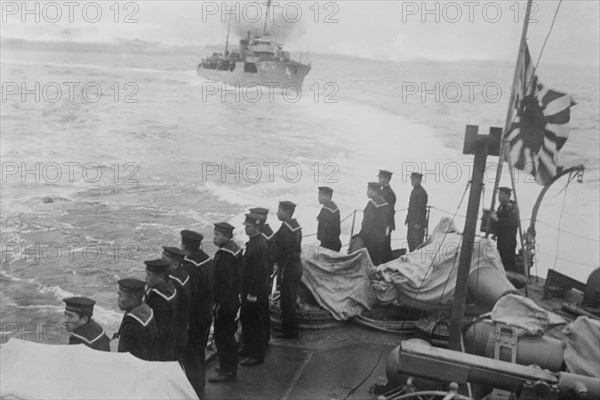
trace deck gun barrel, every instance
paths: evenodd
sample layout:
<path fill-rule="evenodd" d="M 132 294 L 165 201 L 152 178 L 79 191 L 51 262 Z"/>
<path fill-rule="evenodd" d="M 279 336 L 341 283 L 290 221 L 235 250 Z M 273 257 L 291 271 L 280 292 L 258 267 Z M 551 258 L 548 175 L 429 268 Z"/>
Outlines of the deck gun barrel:
<path fill-rule="evenodd" d="M 600 399 L 600 380 L 590 377 L 562 372 L 554 373 L 531 366 L 525 366 L 445 349 L 437 348 L 421 340 L 405 340 L 398 348 L 398 356 L 396 361 L 391 356 L 388 362 L 388 374 L 393 371 L 400 375 L 409 376 L 446 383 L 456 382 L 460 385 L 465 385 L 469 382 L 518 393 L 526 386 L 540 392 L 547 391 L 557 393 L 559 399 Z M 556 398 L 556 396 L 549 396 L 546 398 Z"/>

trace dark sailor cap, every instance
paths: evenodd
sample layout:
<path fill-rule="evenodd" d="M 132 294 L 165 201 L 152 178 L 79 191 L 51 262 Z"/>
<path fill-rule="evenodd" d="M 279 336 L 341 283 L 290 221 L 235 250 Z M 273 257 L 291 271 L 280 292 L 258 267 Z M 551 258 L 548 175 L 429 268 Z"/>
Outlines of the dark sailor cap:
<path fill-rule="evenodd" d="M 188 241 L 200 243 L 204 239 L 203 235 L 194 231 L 188 230 L 183 230 L 180 232 L 182 237 L 183 238 Z"/>
<path fill-rule="evenodd" d="M 249 211 L 250 213 L 262 215 L 266 217 L 268 215 L 269 211 L 268 209 L 260 207 L 255 207 L 257 208 L 250 208 Z"/>
<path fill-rule="evenodd" d="M 214 223 L 214 230 L 225 234 L 232 235 L 235 228 L 230 224 L 226 222 L 217 222 L 219 223 Z"/>
<path fill-rule="evenodd" d="M 142 294 L 145 289 L 145 282 L 141 280 L 133 278 L 125 278 L 118 281 L 119 289 L 127 293 L 134 294 Z"/>
<path fill-rule="evenodd" d="M 71 297 L 63 299 L 66 304 L 66 310 L 77 313 L 81 316 L 91 316 L 93 313 L 93 307 L 96 302 L 90 298 L 82 297 Z"/>
<path fill-rule="evenodd" d="M 279 203 L 279 207 L 285 211 L 294 211 L 296 207 L 296 204 L 290 201 L 280 201 Z"/>
<path fill-rule="evenodd" d="M 253 213 L 245 214 L 246 218 L 242 225 L 251 225 L 256 226 L 260 225 L 265 222 L 265 219 L 263 215 L 261 215 Z"/>
<path fill-rule="evenodd" d="M 333 189 L 329 187 L 325 186 L 321 186 L 317 189 L 321 192 L 323 192 L 330 195 L 333 194 Z"/>
<path fill-rule="evenodd" d="M 371 189 L 379 191 L 381 190 L 381 184 L 378 182 L 368 182 L 368 188 Z"/>
<path fill-rule="evenodd" d="M 378 174 L 378 176 L 384 177 L 389 179 L 390 178 L 392 177 L 393 173 L 389 171 L 385 170 L 380 170 Z"/>
<path fill-rule="evenodd" d="M 143 262 L 146 266 L 146 270 L 156 273 L 166 273 L 170 267 L 170 263 L 168 261 L 161 259 L 157 259 L 153 260 L 148 260 Z"/>
<path fill-rule="evenodd" d="M 415 177 L 418 178 L 422 178 L 423 175 L 421 173 L 417 172 L 413 172 L 412 174 L 411 172 L 411 178 Z"/>
<path fill-rule="evenodd" d="M 512 192 L 512 189 L 508 187 L 499 187 L 498 190 L 499 192 L 503 192 L 509 194 L 513 193 Z"/>
<path fill-rule="evenodd" d="M 179 259 L 183 259 L 186 255 L 183 251 L 176 247 L 163 247 L 163 251 L 162 255 L 171 258 Z"/>

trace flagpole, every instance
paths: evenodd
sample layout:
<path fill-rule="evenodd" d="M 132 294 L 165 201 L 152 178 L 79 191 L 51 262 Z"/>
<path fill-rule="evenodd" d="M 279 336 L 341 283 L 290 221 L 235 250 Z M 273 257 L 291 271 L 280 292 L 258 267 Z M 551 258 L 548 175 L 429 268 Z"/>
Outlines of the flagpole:
<path fill-rule="evenodd" d="M 504 130 L 501 138 L 499 159 L 498 161 L 497 172 L 493 190 L 490 208 L 490 214 L 494 210 L 496 199 L 496 194 L 498 190 L 499 184 L 502 174 L 503 164 L 505 159 L 506 147 L 506 135 L 512 124 L 514 108 L 514 103 L 516 92 L 516 90 L 524 90 L 520 87 L 516 88 L 526 47 L 526 38 L 530 17 L 532 4 L 533 0 L 528 0 L 526 10 L 524 23 L 521 38 L 516 64 L 514 73 L 512 90 Z M 485 237 L 488 238 L 491 225 L 491 218 L 488 216 L 487 227 Z M 513 190 L 514 188 L 514 183 L 511 172 L 511 181 L 513 181 Z"/>

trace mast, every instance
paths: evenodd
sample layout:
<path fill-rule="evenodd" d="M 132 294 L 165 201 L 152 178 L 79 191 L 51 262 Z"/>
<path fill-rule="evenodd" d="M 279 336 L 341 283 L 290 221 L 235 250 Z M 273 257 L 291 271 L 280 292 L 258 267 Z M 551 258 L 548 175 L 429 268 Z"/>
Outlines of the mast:
<path fill-rule="evenodd" d="M 225 51 L 225 55 L 229 54 L 228 53 L 228 48 L 230 32 L 231 24 L 231 16 L 229 16 L 228 29 L 226 38 Z"/>
<path fill-rule="evenodd" d="M 496 198 L 496 194 L 498 190 L 499 184 L 502 174 L 503 164 L 505 160 L 506 146 L 505 138 L 512 124 L 516 95 L 522 88 L 516 87 L 518 83 L 526 47 L 526 38 L 530 17 L 532 4 L 533 0 L 528 0 L 526 10 L 525 18 L 521 37 L 519 49 L 513 77 L 513 93 L 510 100 L 504 129 L 501 139 L 500 148 L 500 153 L 498 161 L 497 172 L 494 184 L 490 208 L 490 212 L 494 210 Z M 485 237 L 488 238 L 490 229 L 491 218 L 488 218 L 487 227 Z M 514 193 L 514 181 L 511 176 Z"/>
<path fill-rule="evenodd" d="M 267 34 L 267 22 L 268 24 L 270 10 L 271 0 L 267 0 L 266 12 L 266 16 L 264 24 L 263 32 L 263 36 Z"/>

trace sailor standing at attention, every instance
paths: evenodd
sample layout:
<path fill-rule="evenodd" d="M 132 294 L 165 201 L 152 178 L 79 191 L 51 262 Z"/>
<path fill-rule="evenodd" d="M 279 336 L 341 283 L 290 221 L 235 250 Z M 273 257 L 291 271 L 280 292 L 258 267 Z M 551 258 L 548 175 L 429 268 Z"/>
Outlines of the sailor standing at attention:
<path fill-rule="evenodd" d="M 284 339 L 293 339 L 299 337 L 299 329 L 298 325 L 296 304 L 297 300 L 297 289 L 301 279 L 302 273 L 302 268 L 300 256 L 301 252 L 301 244 L 302 236 L 301 227 L 296 220 L 292 218 L 296 205 L 289 201 L 280 201 L 277 216 L 282 223 L 274 238 L 274 246 L 275 262 L 278 266 L 281 281 L 280 300 L 282 327 L 282 333 L 277 337 Z"/>
<path fill-rule="evenodd" d="M 64 314 L 65 318 L 64 325 L 66 329 L 70 334 L 69 340 L 69 344 L 83 344 L 95 350 L 110 351 L 109 340 L 104 332 L 102 327 L 92 319 L 93 312 L 94 300 L 84 297 L 70 297 L 62 300 L 66 303 Z"/>
<path fill-rule="evenodd" d="M 158 330 L 152 309 L 142 301 L 145 289 L 145 282 L 134 278 L 126 278 L 118 281 L 118 297 L 117 301 L 119 309 L 125 312 L 118 331 L 114 337 L 119 339 L 118 348 L 118 352 L 128 352 L 138 358 L 148 361 L 154 361 L 158 360 L 158 349 L 159 343 Z"/>
<path fill-rule="evenodd" d="M 274 233 L 270 226 L 266 222 L 269 210 L 265 208 L 257 207 L 249 209 L 249 213 L 261 215 L 262 219 L 262 222 L 260 226 L 261 234 L 267 241 L 269 248 L 269 256 L 266 281 L 267 298 L 262 301 L 259 299 L 263 313 L 264 332 L 263 336 L 266 344 L 269 343 L 271 335 L 271 324 L 269 296 L 272 290 L 272 277 L 273 273 L 274 257 L 272 240 L 274 236 Z"/>
<path fill-rule="evenodd" d="M 189 276 L 183 267 L 184 259 L 186 255 L 183 251 L 175 247 L 163 247 L 162 258 L 170 263 L 169 274 L 170 281 L 174 286 L 178 294 L 177 321 L 176 359 L 182 363 L 183 353 L 187 345 L 188 339 L 188 326 L 191 303 L 191 285 Z"/>
<path fill-rule="evenodd" d="M 267 297 L 266 279 L 269 256 L 269 247 L 267 241 L 261 234 L 260 228 L 263 220 L 259 214 L 246 214 L 246 220 L 244 221 L 245 231 L 249 238 L 243 253 L 241 312 L 240 318 L 242 323 L 244 344 L 248 357 L 240 362 L 241 366 L 251 366 L 260 364 L 264 361 L 266 346 L 264 335 L 264 312 L 262 307 Z"/>
<path fill-rule="evenodd" d="M 188 343 L 183 358 L 186 375 L 199 397 L 202 397 L 205 388 L 206 376 L 206 356 L 205 352 L 209 337 L 212 318 L 214 279 L 214 262 L 201 248 L 201 243 L 204 238 L 202 234 L 189 230 L 181 230 L 181 249 L 186 254 L 183 267 L 190 277 L 191 295 L 191 301 L 188 336 Z"/>
<path fill-rule="evenodd" d="M 380 193 L 381 189 L 379 182 L 368 182 L 367 195 L 369 201 L 364 209 L 361 229 L 358 235 L 362 239 L 372 261 L 375 266 L 381 264 L 383 248 L 387 229 L 389 221 L 388 216 L 388 205 Z"/>
<path fill-rule="evenodd" d="M 219 365 L 214 376 L 209 377 L 208 381 L 212 383 L 219 383 L 235 380 L 237 375 L 238 361 L 237 347 L 235 336 L 237 330 L 236 315 L 240 306 L 239 297 L 240 293 L 241 251 L 237 245 L 232 239 L 234 227 L 226 222 L 214 223 L 214 244 L 219 247 L 214 256 L 215 270 L 215 295 L 213 311 L 214 325 L 214 340 L 217 348 L 219 359 Z"/>
<path fill-rule="evenodd" d="M 178 301 L 177 292 L 170 280 L 169 273 L 170 264 L 167 260 L 157 259 L 155 260 L 144 261 L 146 268 L 146 285 L 148 289 L 145 295 L 146 304 L 152 308 L 157 325 L 159 336 L 159 361 L 176 361 L 175 353 L 176 349 L 177 331 L 177 315 Z"/>
<path fill-rule="evenodd" d="M 427 222 L 427 208 L 428 196 L 426 190 L 421 186 L 422 174 L 414 171 L 411 175 L 411 184 L 413 187 L 410 197 L 407 215 L 405 222 L 407 226 L 407 240 L 410 252 L 414 251 L 419 245 L 423 243 L 425 229 Z"/>
<path fill-rule="evenodd" d="M 317 218 L 318 222 L 317 239 L 322 247 L 339 252 L 341 248 L 340 233 L 340 213 L 338 208 L 332 200 L 333 190 L 329 187 L 323 186 L 318 188 L 318 200 L 323 206 Z"/>
<path fill-rule="evenodd" d="M 389 183 L 393 173 L 385 170 L 380 170 L 378 176 L 379 182 L 381 186 L 381 194 L 382 196 L 388 204 L 388 229 L 383 246 L 382 253 L 382 263 L 388 262 L 392 259 L 391 234 L 395 229 L 395 212 L 396 196 Z"/>
<path fill-rule="evenodd" d="M 516 237 L 520 220 L 518 207 L 514 201 L 510 200 L 512 190 L 507 187 L 500 187 L 498 190 L 498 196 L 499 204 L 498 209 L 491 214 L 491 218 L 496 222 L 496 226 L 497 247 L 500 254 L 503 265 L 507 271 L 516 272 L 522 272 L 516 270 L 516 262 L 515 255 L 517 243 Z"/>

